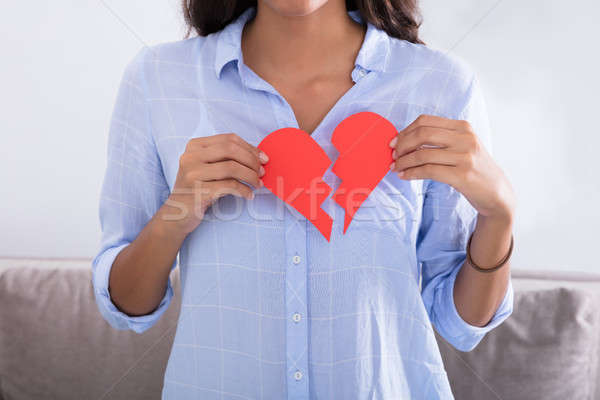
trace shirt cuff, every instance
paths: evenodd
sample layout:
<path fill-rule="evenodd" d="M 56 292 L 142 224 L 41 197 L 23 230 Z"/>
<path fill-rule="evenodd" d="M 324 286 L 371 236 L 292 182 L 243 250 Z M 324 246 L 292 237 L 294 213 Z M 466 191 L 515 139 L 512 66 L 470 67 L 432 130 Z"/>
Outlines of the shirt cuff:
<path fill-rule="evenodd" d="M 456 278 L 461 267 L 457 267 L 438 290 L 435 297 L 437 320 L 440 326 L 436 327 L 441 335 L 458 350 L 467 352 L 475 348 L 478 343 L 482 340 L 485 334 L 502 323 L 513 312 L 513 299 L 514 295 L 512 283 L 510 279 L 503 299 L 489 323 L 482 327 L 472 325 L 465 321 L 459 314 L 454 301 L 454 288 Z"/>
<path fill-rule="evenodd" d="M 108 290 L 110 270 L 115 259 L 121 250 L 130 243 L 126 243 L 115 247 L 109 248 L 97 256 L 92 263 L 92 279 L 96 301 L 100 312 L 104 318 L 113 328 L 121 330 L 132 330 L 137 333 L 141 333 L 153 326 L 167 309 L 173 296 L 173 291 L 170 278 L 168 278 L 166 292 L 158 307 L 152 313 L 140 316 L 130 316 L 120 311 L 112 301 Z M 176 258 L 170 270 L 174 269 L 177 263 Z"/>

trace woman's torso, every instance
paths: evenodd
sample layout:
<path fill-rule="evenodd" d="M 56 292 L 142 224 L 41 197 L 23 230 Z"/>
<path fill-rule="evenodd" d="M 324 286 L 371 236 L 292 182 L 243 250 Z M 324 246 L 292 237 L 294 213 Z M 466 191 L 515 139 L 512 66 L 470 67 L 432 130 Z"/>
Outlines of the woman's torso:
<path fill-rule="evenodd" d="M 452 398 L 433 332 L 420 295 L 420 269 L 415 255 L 423 198 L 423 181 L 406 181 L 389 172 L 357 212 L 347 232 L 343 234 L 344 210 L 329 199 L 321 206 L 334 220 L 329 242 L 308 221 L 265 189 L 258 190 L 254 199 L 249 201 L 227 195 L 210 208 L 200 226 L 186 238 L 179 255 L 182 284 L 182 305 L 177 331 L 165 378 L 163 398 L 260 398 L 273 399 L 290 398 L 357 399 Z M 172 190 L 180 157 L 189 138 L 233 131 L 255 146 L 274 129 L 297 126 L 292 109 L 270 86 L 241 63 L 239 38 L 242 22 L 237 20 L 220 33 L 150 48 L 146 53 L 144 70 L 154 139 L 167 183 Z M 399 131 L 423 113 L 454 117 L 462 105 L 459 93 L 464 93 L 469 82 L 460 64 L 427 48 L 391 38 L 370 25 L 352 76 L 355 84 L 333 107 L 311 135 L 334 163 L 339 153 L 331 144 L 331 133 L 341 120 L 360 111 L 371 111 L 386 117 Z M 323 179 L 335 190 L 341 180 L 328 170 Z"/>

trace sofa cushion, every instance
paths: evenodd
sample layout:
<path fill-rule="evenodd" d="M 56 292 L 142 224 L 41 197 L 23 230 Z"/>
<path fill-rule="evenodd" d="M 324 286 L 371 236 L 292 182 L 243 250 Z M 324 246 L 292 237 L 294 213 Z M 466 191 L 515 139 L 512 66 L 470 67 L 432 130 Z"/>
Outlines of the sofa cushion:
<path fill-rule="evenodd" d="M 438 335 L 440 349 L 455 397 L 459 399 L 495 399 L 528 400 L 533 399 L 558 400 L 593 399 L 598 365 L 598 331 L 600 327 L 600 319 L 597 300 L 591 292 L 561 287 L 553 289 L 532 291 L 516 291 L 514 312 L 503 324 L 488 334 L 471 353 L 462 353 L 455 350 Z"/>
<path fill-rule="evenodd" d="M 172 344 L 179 307 L 179 283 L 178 268 L 172 273 L 172 280 L 175 294 L 172 304 L 156 325 L 140 335 L 127 331 L 116 331 L 103 320 L 95 303 L 91 285 L 90 260 L 0 260 L 0 400 L 54 399 L 93 399 L 112 400 L 159 399 L 165 367 Z M 600 338 L 600 277 L 565 274 L 557 276 L 547 270 L 534 274 L 512 273 L 515 292 L 515 307 L 513 315 L 504 323 L 487 335 L 473 352 L 462 354 L 437 337 L 456 400 L 487 399 L 600 399 L 600 385 L 595 396 L 591 394 L 600 374 L 598 357 Z"/>
<path fill-rule="evenodd" d="M 116 331 L 103 320 L 96 306 L 91 285 L 91 268 L 34 268 L 22 266 L 0 270 L 0 398 L 15 400 L 24 399 L 101 399 L 106 400 L 129 399 L 159 399 L 162 386 L 163 376 L 174 335 L 179 306 L 176 299 L 157 324 L 147 331 L 140 335 L 130 331 Z M 177 275 L 173 274 L 173 281 L 177 286 Z"/>

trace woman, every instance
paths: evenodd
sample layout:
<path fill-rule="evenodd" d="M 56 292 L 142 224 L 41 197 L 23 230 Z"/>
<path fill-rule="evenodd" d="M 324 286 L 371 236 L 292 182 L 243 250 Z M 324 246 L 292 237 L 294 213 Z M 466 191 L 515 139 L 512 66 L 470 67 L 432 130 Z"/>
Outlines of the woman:
<path fill-rule="evenodd" d="M 415 0 L 318 0 L 278 0 L 203 2 L 185 1 L 185 17 L 199 37 L 143 49 L 126 69 L 113 115 L 108 148 L 109 159 L 99 204 L 103 235 L 100 250 L 93 262 L 93 281 L 99 309 L 114 327 L 142 332 L 158 321 L 174 295 L 168 275 L 179 259 L 182 287 L 182 307 L 164 381 L 163 399 L 255 398 L 274 399 L 413 399 L 453 398 L 431 325 L 458 350 L 468 351 L 513 311 L 508 257 L 512 249 L 514 196 L 509 183 L 490 155 L 489 131 L 479 85 L 472 72 L 461 62 L 420 44 Z M 344 118 L 361 111 L 371 111 L 386 117 L 399 132 L 391 142 L 394 164 L 360 208 L 344 235 L 344 210 L 329 198 L 321 207 L 334 220 L 329 242 L 314 226 L 261 185 L 268 156 L 256 148 L 267 134 L 283 127 L 297 127 L 310 134 L 334 162 L 339 152 L 331 145 L 331 132 Z M 341 179 L 328 170 L 323 179 L 335 190 Z"/>

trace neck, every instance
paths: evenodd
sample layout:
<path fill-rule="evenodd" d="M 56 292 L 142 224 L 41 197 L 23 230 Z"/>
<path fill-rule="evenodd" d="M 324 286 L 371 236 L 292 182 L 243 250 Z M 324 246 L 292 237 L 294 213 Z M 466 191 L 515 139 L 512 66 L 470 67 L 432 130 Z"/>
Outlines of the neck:
<path fill-rule="evenodd" d="M 364 29 L 347 14 L 345 2 L 341 1 L 330 0 L 318 9 L 308 15 L 296 16 L 288 16 L 279 14 L 268 5 L 259 0 L 255 18 L 247 23 L 244 29 L 242 40 L 243 51 L 246 64 L 264 71 L 275 70 L 281 73 L 291 72 L 310 71 L 315 69 L 315 65 L 326 66 L 329 60 L 339 63 L 349 61 L 353 64 L 355 58 L 364 37 Z"/>

